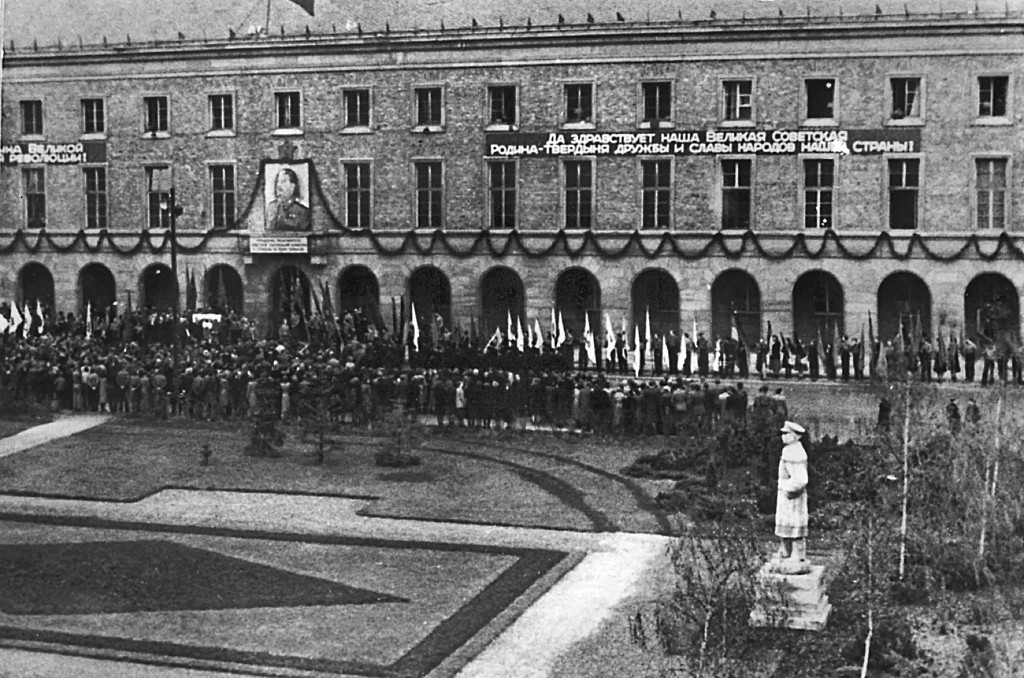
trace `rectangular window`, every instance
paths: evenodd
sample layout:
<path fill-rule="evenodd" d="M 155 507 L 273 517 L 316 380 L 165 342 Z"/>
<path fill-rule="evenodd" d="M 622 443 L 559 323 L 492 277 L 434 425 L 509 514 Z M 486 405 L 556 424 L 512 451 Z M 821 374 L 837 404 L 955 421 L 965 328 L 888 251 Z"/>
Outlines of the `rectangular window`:
<path fill-rule="evenodd" d="M 22 122 L 22 135 L 43 135 L 43 127 L 42 102 L 38 100 L 28 100 L 20 102 Z"/>
<path fill-rule="evenodd" d="M 731 121 L 752 121 L 752 80 L 731 80 L 723 82 L 724 96 L 724 120 Z"/>
<path fill-rule="evenodd" d="M 671 122 L 672 115 L 671 82 L 646 82 L 642 84 L 643 110 L 643 122 L 654 123 Z"/>
<path fill-rule="evenodd" d="M 834 161 L 830 159 L 812 159 L 804 161 L 805 186 L 804 193 L 804 219 L 806 228 L 833 228 L 833 220 Z"/>
<path fill-rule="evenodd" d="M 170 228 L 170 210 L 161 206 L 169 204 L 172 181 L 170 168 L 165 166 L 145 167 L 147 187 L 148 228 L 152 230 Z"/>
<path fill-rule="evenodd" d="M 370 91 L 367 89 L 352 89 L 344 91 L 343 98 L 345 109 L 345 126 L 349 128 L 358 127 L 364 127 L 368 128 L 370 125 Z"/>
<path fill-rule="evenodd" d="M 834 111 L 835 81 L 831 79 L 809 79 L 805 81 L 806 95 L 806 119 L 834 119 Z"/>
<path fill-rule="evenodd" d="M 422 126 L 442 126 L 442 89 L 439 87 L 429 87 L 415 89 L 417 112 L 417 125 Z"/>
<path fill-rule="evenodd" d="M 275 94 L 277 129 L 301 129 L 300 92 L 279 92 Z"/>
<path fill-rule="evenodd" d="M 232 131 L 234 128 L 234 119 L 233 96 L 230 94 L 216 94 L 209 97 L 211 121 L 210 129 L 213 131 Z"/>
<path fill-rule="evenodd" d="M 979 78 L 979 106 L 978 113 L 979 117 L 1006 117 L 1009 83 L 1009 76 L 986 76 Z"/>
<path fill-rule="evenodd" d="M 168 110 L 169 112 L 168 98 L 164 96 L 144 97 L 145 118 L 144 123 L 144 131 L 147 133 L 166 133 L 169 129 Z"/>
<path fill-rule="evenodd" d="M 752 161 L 747 159 L 723 159 L 722 164 L 722 228 L 729 230 L 749 230 L 751 223 L 751 199 L 752 189 L 751 179 Z"/>
<path fill-rule="evenodd" d="M 234 167 L 229 165 L 210 166 L 212 198 L 213 228 L 225 229 L 233 226 L 235 219 L 235 184 Z"/>
<path fill-rule="evenodd" d="M 490 229 L 514 229 L 516 225 L 516 163 L 511 161 L 494 161 L 489 163 L 490 206 L 491 208 Z"/>
<path fill-rule="evenodd" d="M 105 133 L 105 112 L 103 99 L 82 99 L 83 133 L 88 134 L 100 134 Z"/>
<path fill-rule="evenodd" d="M 435 161 L 415 162 L 417 189 L 417 228 L 426 229 L 441 229 L 443 222 L 443 199 L 442 166 L 441 162 Z"/>
<path fill-rule="evenodd" d="M 84 168 L 86 204 L 86 229 L 107 229 L 107 199 L 106 170 L 102 167 Z"/>
<path fill-rule="evenodd" d="M 488 88 L 490 105 L 489 124 L 496 125 L 517 125 L 516 102 L 516 86 L 493 86 Z"/>
<path fill-rule="evenodd" d="M 889 224 L 891 229 L 913 229 L 917 228 L 918 214 L 919 169 L 920 161 L 916 159 L 893 159 L 888 161 L 889 181 Z"/>
<path fill-rule="evenodd" d="M 371 193 L 370 164 L 365 162 L 344 164 L 346 209 L 346 227 L 355 230 L 364 230 L 370 228 L 371 208 Z"/>
<path fill-rule="evenodd" d="M 648 229 L 667 230 L 670 226 L 671 184 L 671 160 L 641 160 L 642 190 L 642 229 Z"/>
<path fill-rule="evenodd" d="M 567 123 L 593 123 L 593 86 L 589 84 L 569 84 L 564 87 L 565 99 L 565 119 Z"/>
<path fill-rule="evenodd" d="M 565 187 L 565 229 L 570 230 L 588 230 L 592 228 L 593 172 L 592 161 L 564 161 Z"/>
<path fill-rule="evenodd" d="M 921 78 L 891 78 L 892 98 L 892 108 L 890 114 L 891 119 L 896 120 L 907 118 L 919 118 L 921 114 Z"/>
<path fill-rule="evenodd" d="M 996 158 L 976 159 L 977 222 L 977 228 L 1005 230 L 1006 221 L 1007 159 Z"/>
<path fill-rule="evenodd" d="M 46 227 L 46 219 L 45 173 L 43 168 L 24 168 L 23 173 L 24 190 L 26 210 L 26 221 L 28 228 L 36 229 Z"/>

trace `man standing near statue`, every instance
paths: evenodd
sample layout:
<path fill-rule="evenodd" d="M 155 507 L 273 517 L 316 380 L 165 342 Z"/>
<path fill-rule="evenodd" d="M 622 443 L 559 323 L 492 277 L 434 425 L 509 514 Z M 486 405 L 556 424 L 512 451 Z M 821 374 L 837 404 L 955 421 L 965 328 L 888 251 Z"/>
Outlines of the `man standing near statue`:
<path fill-rule="evenodd" d="M 806 557 L 806 541 L 808 521 L 807 492 L 808 477 L 806 452 L 801 442 L 801 437 L 805 432 L 803 426 L 787 420 L 781 429 L 783 447 L 778 474 L 775 534 L 783 540 L 773 566 L 776 571 L 794 574 L 809 571 L 809 566 Z"/>

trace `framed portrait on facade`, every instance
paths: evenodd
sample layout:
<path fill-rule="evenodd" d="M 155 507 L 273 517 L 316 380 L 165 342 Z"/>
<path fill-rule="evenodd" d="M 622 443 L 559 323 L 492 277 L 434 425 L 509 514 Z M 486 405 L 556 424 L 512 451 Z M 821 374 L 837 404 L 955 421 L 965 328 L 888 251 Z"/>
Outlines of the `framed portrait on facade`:
<path fill-rule="evenodd" d="M 310 206 L 310 188 L 309 184 L 310 168 L 309 160 L 296 162 L 267 162 L 264 168 L 264 182 L 266 206 L 266 230 L 284 232 L 305 232 L 312 230 L 312 222 Z"/>

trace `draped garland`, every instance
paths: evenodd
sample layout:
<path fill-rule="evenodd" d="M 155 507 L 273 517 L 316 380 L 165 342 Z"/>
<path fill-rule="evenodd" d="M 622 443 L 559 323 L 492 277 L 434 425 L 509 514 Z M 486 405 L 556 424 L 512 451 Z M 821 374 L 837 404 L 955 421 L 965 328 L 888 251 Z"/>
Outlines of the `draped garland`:
<path fill-rule="evenodd" d="M 801 258 L 816 260 L 836 253 L 854 261 L 883 257 L 904 261 L 913 258 L 952 263 L 969 257 L 988 262 L 1003 258 L 1024 260 L 1024 250 L 1005 230 L 993 239 L 973 233 L 959 238 L 952 248 L 937 247 L 919 232 L 894 237 L 889 231 L 879 232 L 870 243 L 862 234 L 841 235 L 830 229 L 821 232 L 792 234 L 787 244 L 777 245 L 785 236 L 777 233 L 735 232 L 652 232 L 590 231 L 459 231 L 433 230 L 378 231 L 350 229 L 337 218 L 325 196 L 314 164 L 310 162 L 310 192 L 320 201 L 330 228 L 309 234 L 312 240 L 329 241 L 333 239 L 365 240 L 379 256 L 396 257 L 411 254 L 449 256 L 460 260 L 479 256 L 502 257 L 517 254 L 532 258 L 595 255 L 607 260 L 642 257 L 648 260 L 668 256 L 692 261 L 716 255 L 730 259 L 754 256 L 771 261 Z M 119 245 L 133 234 L 106 230 L 50 233 L 44 228 L 31 231 L 19 230 L 8 235 L 0 233 L 0 254 L 8 254 L 21 250 L 35 255 L 45 247 L 60 254 L 75 251 L 97 253 L 106 248 L 120 255 L 133 255 L 143 252 L 159 254 L 169 250 L 170 232 L 162 229 L 158 234 L 144 228 L 132 245 Z M 177 231 L 177 251 L 186 254 L 198 254 L 214 237 L 244 237 L 246 233 L 222 229 Z M 239 229 L 248 222 L 264 181 L 266 160 L 262 162 L 252 195 L 232 228 Z"/>

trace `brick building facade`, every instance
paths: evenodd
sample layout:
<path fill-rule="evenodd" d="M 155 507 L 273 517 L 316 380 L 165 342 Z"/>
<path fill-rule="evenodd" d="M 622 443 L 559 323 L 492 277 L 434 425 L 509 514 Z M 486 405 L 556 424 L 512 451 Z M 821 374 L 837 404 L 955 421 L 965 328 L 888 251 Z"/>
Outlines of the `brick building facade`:
<path fill-rule="evenodd" d="M 697 328 L 721 336 L 734 316 L 748 339 L 762 335 L 767 322 L 786 334 L 859 334 L 870 313 L 884 338 L 918 318 L 927 333 L 963 328 L 1013 338 L 1019 331 L 1022 252 L 1017 213 L 1021 209 L 1024 105 L 1024 15 L 1002 6 L 941 12 L 885 1 L 863 14 L 818 16 L 738 1 L 712 15 L 631 20 L 621 16 L 496 18 L 442 28 L 396 16 L 381 27 L 320 13 L 307 31 L 231 32 L 230 39 L 85 40 L 23 44 L 47 28 L 9 11 L 3 78 L 0 194 L 0 299 L 41 300 L 58 310 L 80 313 L 88 302 L 165 306 L 173 299 L 166 199 L 171 188 L 182 213 L 177 219 L 178 287 L 183 298 L 189 271 L 198 278 L 200 306 L 227 302 L 272 329 L 295 275 L 316 295 L 327 284 L 335 304 L 377 308 L 389 325 L 391 298 L 412 299 L 426 318 L 436 311 L 451 325 L 503 326 L 508 315 L 549 328 L 553 306 L 579 334 L 586 310 L 594 327 L 651 314 L 656 331 Z M 295 168 L 312 227 L 309 231 L 275 230 L 269 205 L 280 168 Z"/>

